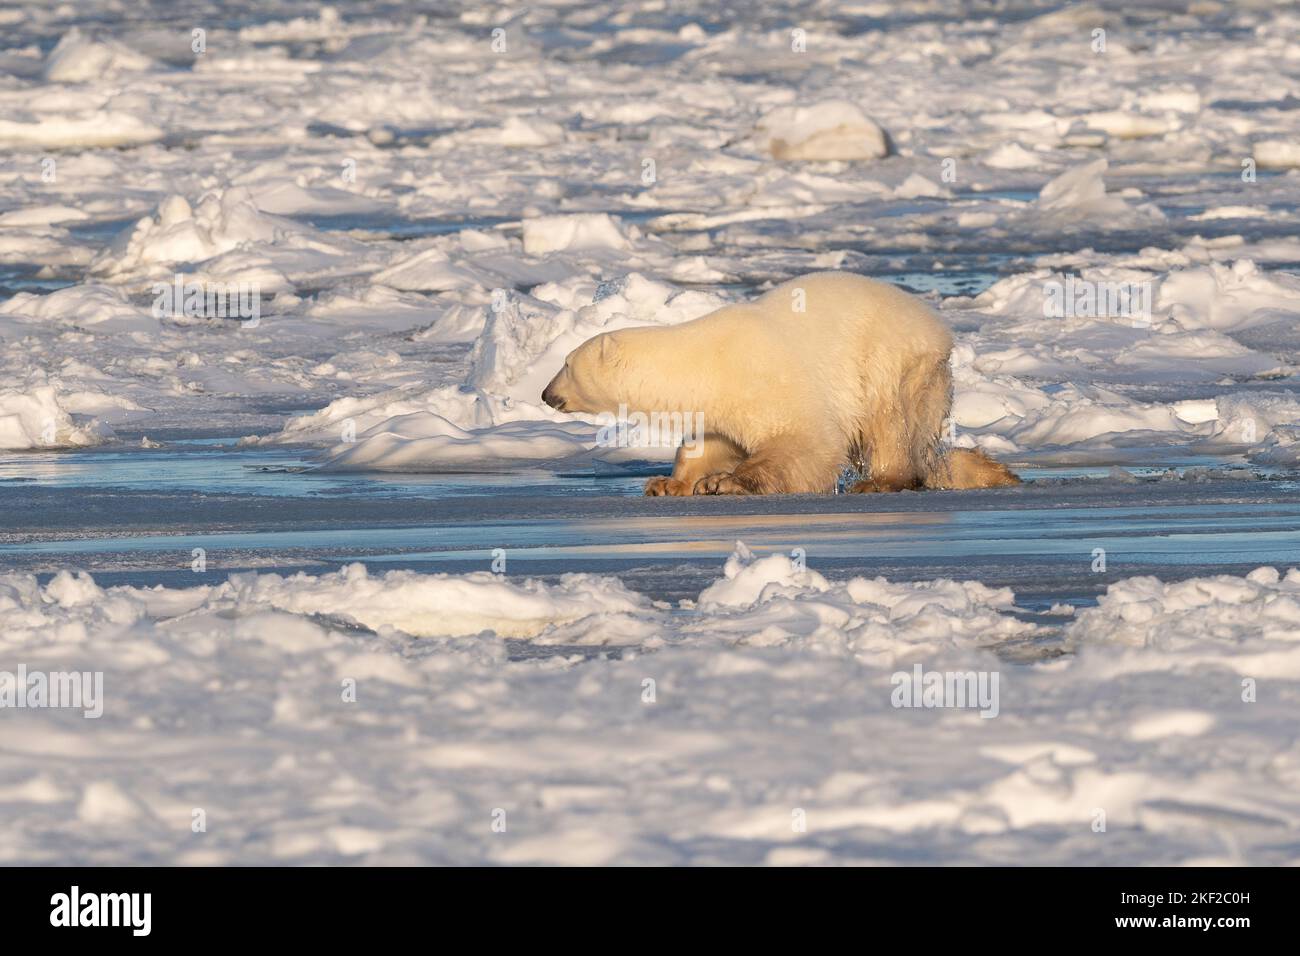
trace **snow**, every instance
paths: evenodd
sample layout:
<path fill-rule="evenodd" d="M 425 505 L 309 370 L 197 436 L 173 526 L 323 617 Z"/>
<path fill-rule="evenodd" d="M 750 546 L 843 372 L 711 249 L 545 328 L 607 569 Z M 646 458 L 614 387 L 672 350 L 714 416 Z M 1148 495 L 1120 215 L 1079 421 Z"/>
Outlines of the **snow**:
<path fill-rule="evenodd" d="M 30 115 L 18 120 L 0 120 L 0 146 L 19 149 L 58 149 L 100 147 L 120 147 L 144 144 L 161 139 L 164 135 L 161 129 L 129 113 L 110 110 L 72 111 L 59 114 Z"/>
<path fill-rule="evenodd" d="M 1261 167 L 1279 169 L 1300 168 L 1300 142 L 1291 142 L 1271 140 L 1256 142 L 1253 148 L 1253 155 Z"/>
<path fill-rule="evenodd" d="M 0 449 L 13 450 L 86 446 L 101 443 L 113 434 L 111 428 L 93 419 L 76 424 L 70 411 L 77 397 L 62 394 L 54 384 L 41 384 L 29 389 L 0 388 Z"/>
<path fill-rule="evenodd" d="M 550 585 L 485 570 L 466 575 L 370 574 L 359 564 L 323 576 L 259 574 L 181 588 L 100 587 L 87 575 L 59 574 L 43 587 L 29 574 L 0 577 L 6 656 L 39 660 L 46 670 L 102 668 L 108 702 L 97 720 L 53 710 L 15 712 L 23 744 L 0 761 L 10 835 L 2 853 L 7 860 L 105 860 L 131 846 L 134 859 L 216 864 L 229 862 L 508 863 L 898 862 L 904 840 L 909 860 L 1050 862 L 1060 847 L 1094 862 L 1294 862 L 1274 836 L 1300 824 L 1295 746 L 1284 734 L 1300 701 L 1300 573 L 1261 568 L 1245 577 L 1123 581 L 1072 621 L 1017 613 L 1011 591 L 945 580 L 910 585 L 860 578 L 834 583 L 781 553 L 757 557 L 740 545 L 720 578 L 685 608 L 653 607 L 614 578 L 572 574 Z M 928 672 L 997 674 L 1000 700 L 991 720 L 968 708 L 896 708 L 892 690 L 919 666 Z M 1025 641 L 1074 651 L 1015 664 L 1001 654 Z M 116 744 L 89 769 L 76 756 L 105 734 Z M 62 828 L 57 845 L 40 836 L 52 820 L 73 818 L 87 830 Z M 510 636 L 559 653 L 520 656 Z M 286 816 L 266 803 L 268 788 L 300 811 Z M 208 833 L 190 832 L 193 807 L 207 811 Z M 591 658 L 573 651 L 593 645 L 626 650 Z M 505 811 L 506 831 L 492 832 L 495 812 Z M 57 751 L 34 768 L 23 756 Z"/>
<path fill-rule="evenodd" d="M 530 218 L 523 223 L 523 250 L 525 254 L 540 256 L 557 251 L 607 248 L 620 250 L 628 247 L 627 241 L 617 223 L 608 214 L 584 214 L 580 215 Z"/>
<path fill-rule="evenodd" d="M 888 154 L 888 143 L 884 131 L 855 105 L 845 101 L 827 101 L 807 106 L 780 107 L 764 115 L 757 124 L 755 135 L 775 159 L 817 161 L 878 159 Z"/>
<path fill-rule="evenodd" d="M 152 65 L 149 58 L 133 50 L 125 44 L 114 40 L 94 40 L 75 27 L 64 35 L 46 57 L 43 72 L 44 78 L 51 83 L 81 83 L 100 79 L 108 74 L 131 70 L 146 70 Z"/>
<path fill-rule="evenodd" d="M 290 291 L 289 275 L 319 267 L 333 256 L 345 257 L 348 247 L 295 222 L 266 213 L 257 206 L 251 192 L 242 186 L 206 193 L 195 209 L 182 195 L 170 195 L 160 203 L 155 214 L 140 220 L 133 228 L 124 231 L 90 263 L 90 272 L 108 277 L 143 276 L 168 279 L 171 274 L 157 267 L 189 263 L 205 263 L 205 272 L 216 278 L 235 278 L 257 284 L 260 292 Z M 264 251 L 253 253 L 259 245 Z"/>
<path fill-rule="evenodd" d="M 1137 213 L 1121 196 L 1108 195 L 1103 178 L 1108 168 L 1108 160 L 1101 158 L 1062 173 L 1044 186 L 1040 191 L 1035 210 L 1045 217 L 1063 219 L 1075 222 L 1096 218 L 1109 220 L 1131 218 Z M 1157 219 L 1162 216 L 1157 208 L 1146 210 Z"/>
<path fill-rule="evenodd" d="M 536 4 L 506 13 L 458 0 L 433 13 L 370 1 L 309 11 L 273 2 L 236 16 L 153 2 L 138 17 L 93 0 L 6 10 L 0 65 L 0 496 L 93 462 L 137 453 L 165 492 L 174 442 L 240 441 L 238 452 L 306 464 L 322 499 L 357 474 L 453 474 L 485 496 L 523 480 L 664 470 L 671 448 L 601 446 L 595 418 L 556 413 L 539 396 L 572 347 L 603 331 L 686 322 L 802 273 L 837 268 L 895 281 L 926 297 L 955 332 L 952 444 L 983 447 L 1018 468 L 1097 464 L 1103 491 L 1139 487 L 1158 536 L 1163 468 L 1196 491 L 1224 474 L 1271 486 L 1260 541 L 1278 544 L 1300 450 L 1300 214 L 1299 16 L 1293 4 L 1106 7 L 1023 0 L 1004 5 L 769 3 L 757 19 L 697 5 Z M 0 758 L 2 862 L 319 863 L 1296 863 L 1300 572 L 1284 567 L 1165 580 L 1126 570 L 1101 597 L 1030 611 L 1033 576 L 995 587 L 988 564 L 914 583 L 841 572 L 801 551 L 802 513 L 765 527 L 782 550 L 737 548 L 709 582 L 668 604 L 631 587 L 638 551 L 614 573 L 492 573 L 496 534 L 545 554 L 553 526 L 506 527 L 465 517 L 481 570 L 451 575 L 400 567 L 376 545 L 368 564 L 260 565 L 261 572 L 120 585 L 121 567 L 93 580 L 70 559 L 33 577 L 0 552 L 0 647 L 30 668 L 105 671 L 104 717 L 54 710 L 6 711 L 12 744 Z M 894 708 L 891 679 L 922 672 L 999 674 L 998 717 L 962 708 Z M 179 281 L 254 289 L 259 319 L 158 310 L 155 288 Z M 900 511 L 927 511 L 958 542 L 973 512 L 900 495 Z M 567 554 L 603 546 L 587 502 L 573 502 Z M 697 513 L 634 517 L 648 554 Z M 713 553 L 758 524 L 744 513 L 696 533 Z M 76 487 L 48 503 L 48 528 L 79 532 Z M 1137 312 L 1096 307 L 1108 286 L 1137 294 Z M 153 535 L 217 534 L 183 518 Z M 842 532 L 877 546 L 869 521 Z M 212 820 L 206 835 L 189 829 L 197 806 Z M 346 542 L 362 517 L 324 531 Z M 1016 512 L 1014 492 L 980 506 Z"/>

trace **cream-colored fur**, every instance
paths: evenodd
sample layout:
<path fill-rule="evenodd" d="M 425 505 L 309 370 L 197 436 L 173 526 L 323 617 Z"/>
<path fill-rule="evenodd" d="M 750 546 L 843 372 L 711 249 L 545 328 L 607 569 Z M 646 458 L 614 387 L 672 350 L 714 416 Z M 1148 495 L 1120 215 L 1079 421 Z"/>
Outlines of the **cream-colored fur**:
<path fill-rule="evenodd" d="M 852 491 L 988 487 L 1019 482 L 1005 467 L 977 452 L 941 453 L 940 434 L 951 404 L 950 334 L 924 303 L 893 286 L 848 273 L 815 273 L 786 282 L 751 302 L 728 306 L 696 320 L 674 326 L 641 327 L 597 335 L 574 350 L 542 395 L 545 402 L 562 411 L 617 414 L 621 406 L 629 411 L 702 414 L 705 431 L 702 454 L 693 457 L 680 448 L 672 475 L 649 480 L 647 495 L 744 494 L 831 492 L 844 465 L 853 464 L 870 476 Z"/>

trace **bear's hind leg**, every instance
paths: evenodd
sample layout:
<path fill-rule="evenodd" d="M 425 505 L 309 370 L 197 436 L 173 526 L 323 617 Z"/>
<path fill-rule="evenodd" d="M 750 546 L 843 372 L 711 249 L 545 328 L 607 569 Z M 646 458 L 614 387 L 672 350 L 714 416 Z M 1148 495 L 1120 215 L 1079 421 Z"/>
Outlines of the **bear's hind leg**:
<path fill-rule="evenodd" d="M 927 477 L 926 487 L 950 490 L 965 490 L 1005 487 L 1021 484 L 1021 479 L 1007 467 L 991 458 L 980 449 L 952 449 L 932 476 Z"/>
<path fill-rule="evenodd" d="M 896 396 L 889 401 L 883 411 L 866 422 L 861 435 L 861 443 L 869 461 L 870 476 L 849 488 L 851 493 L 911 491 L 923 487 L 938 463 L 943 424 L 951 405 L 951 373 L 946 355 L 919 358 L 902 376 Z"/>
<path fill-rule="evenodd" d="M 871 431 L 865 449 L 870 472 L 869 477 L 857 482 L 849 488 L 849 493 L 892 492 L 917 489 L 922 485 L 925 474 L 913 451 L 905 423 L 876 423 Z"/>
<path fill-rule="evenodd" d="M 702 438 L 702 448 L 693 449 L 683 445 L 678 448 L 671 477 L 665 476 L 652 477 L 646 483 L 644 492 L 645 496 L 689 496 L 694 493 L 697 482 L 707 474 L 733 470 L 745 457 L 742 449 L 723 436 L 707 434 Z"/>

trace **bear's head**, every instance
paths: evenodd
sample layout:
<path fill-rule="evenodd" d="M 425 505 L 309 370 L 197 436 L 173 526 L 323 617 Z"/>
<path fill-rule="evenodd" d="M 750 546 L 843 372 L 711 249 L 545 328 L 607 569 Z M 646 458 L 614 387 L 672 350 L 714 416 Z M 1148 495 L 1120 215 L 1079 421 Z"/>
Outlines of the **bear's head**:
<path fill-rule="evenodd" d="M 580 413 L 616 412 L 621 401 L 626 400 L 619 386 L 621 379 L 618 368 L 621 349 L 616 333 L 598 334 L 580 345 L 567 356 L 563 367 L 542 392 L 542 401 L 549 406 L 563 412 Z"/>

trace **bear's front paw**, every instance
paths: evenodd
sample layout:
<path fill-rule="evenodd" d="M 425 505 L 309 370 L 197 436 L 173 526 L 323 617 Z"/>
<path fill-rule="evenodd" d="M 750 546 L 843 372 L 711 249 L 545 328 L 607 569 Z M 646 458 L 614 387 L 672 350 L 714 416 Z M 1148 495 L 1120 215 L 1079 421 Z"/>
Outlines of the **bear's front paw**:
<path fill-rule="evenodd" d="M 848 488 L 848 493 L 853 494 L 876 493 L 884 490 L 873 481 L 869 480 L 859 480 Z"/>
<path fill-rule="evenodd" d="M 849 487 L 848 492 L 852 494 L 867 493 L 893 493 L 908 490 L 914 490 L 921 486 L 919 482 L 887 477 L 861 480 Z"/>
<path fill-rule="evenodd" d="M 657 476 L 649 479 L 646 483 L 644 490 L 644 496 L 689 496 L 692 490 L 681 480 L 665 476 Z"/>
<path fill-rule="evenodd" d="M 693 489 L 693 495 L 746 495 L 751 493 L 749 488 L 740 481 L 731 473 L 720 472 L 703 477 L 696 482 Z"/>

